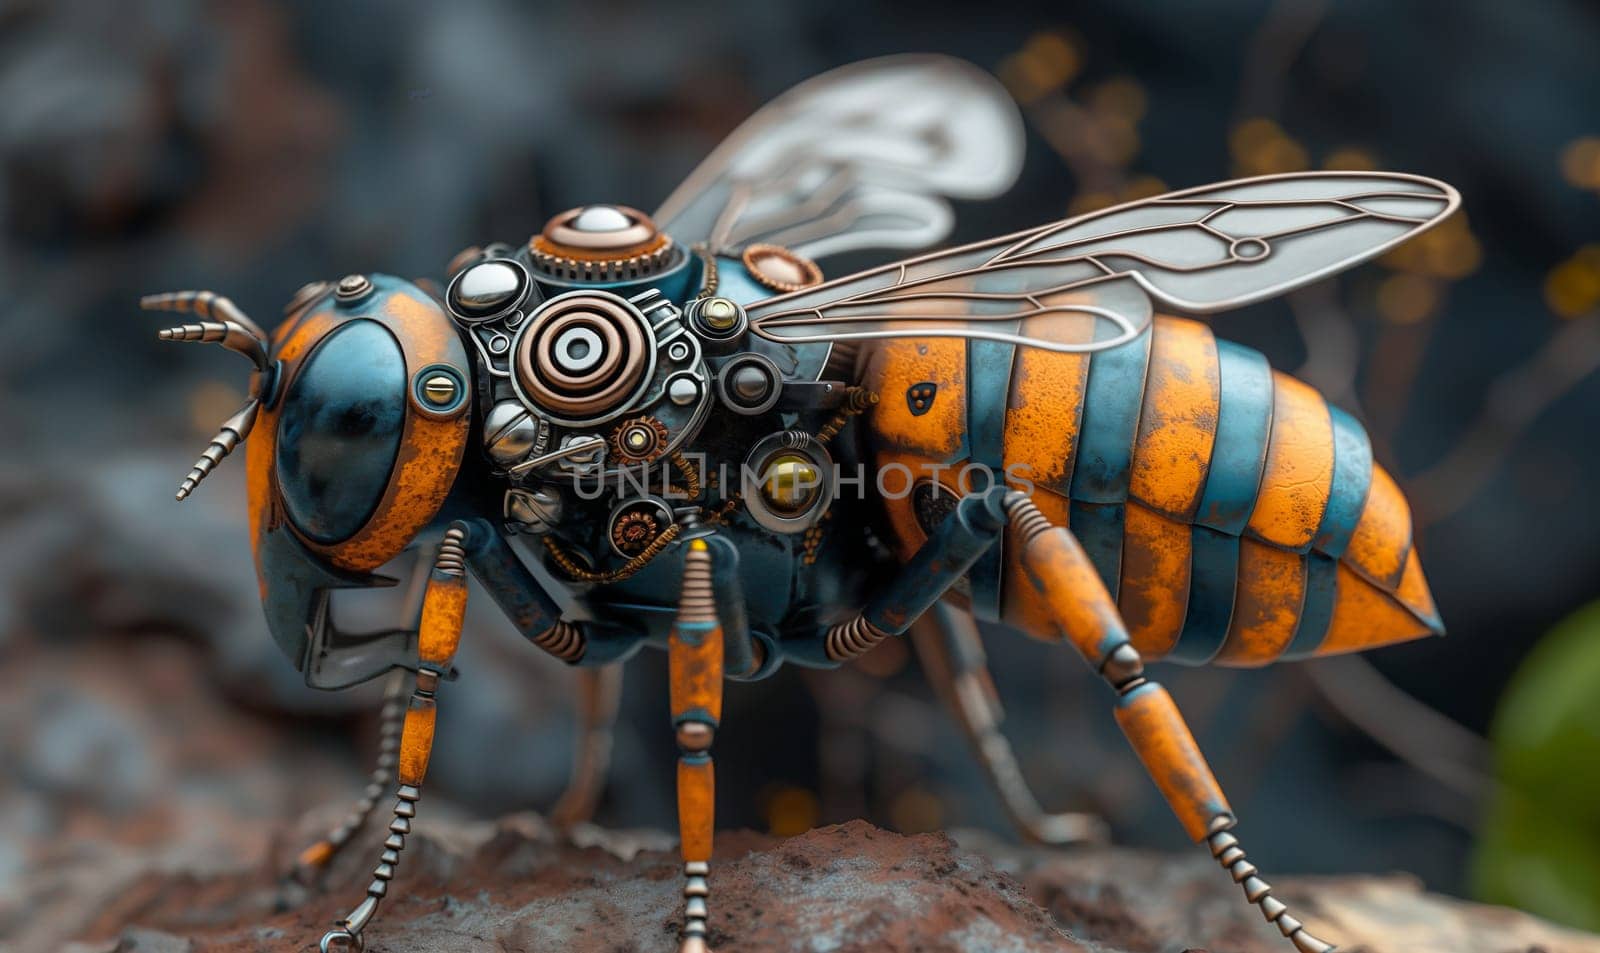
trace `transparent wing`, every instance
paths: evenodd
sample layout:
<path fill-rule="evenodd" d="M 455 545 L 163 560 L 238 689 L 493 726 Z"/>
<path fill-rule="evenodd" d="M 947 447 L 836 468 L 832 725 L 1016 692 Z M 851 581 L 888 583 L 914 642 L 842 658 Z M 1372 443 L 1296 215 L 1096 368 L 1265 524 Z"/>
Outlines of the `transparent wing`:
<path fill-rule="evenodd" d="M 812 258 L 871 248 L 911 249 L 931 246 L 948 235 L 954 217 L 946 197 L 985 198 L 1004 192 L 1018 176 L 1023 153 L 1022 122 L 1012 99 L 992 76 L 961 60 L 916 54 L 875 59 L 831 71 L 793 88 L 745 122 L 689 176 L 655 213 L 655 220 L 680 242 L 705 242 L 718 251 L 737 251 L 755 242 L 779 244 Z"/>
<path fill-rule="evenodd" d="M 777 342 L 808 342 L 874 338 L 948 336 L 1004 340 L 1062 351 L 1098 351 L 1134 337 L 1149 323 L 1154 306 L 1190 313 L 1214 313 L 1264 300 L 1359 264 L 1439 223 L 1459 206 L 1459 195 L 1447 184 L 1418 176 L 1371 172 L 1326 172 L 1257 177 L 1171 193 L 1011 235 L 870 270 L 749 306 L 752 327 L 759 335 Z"/>

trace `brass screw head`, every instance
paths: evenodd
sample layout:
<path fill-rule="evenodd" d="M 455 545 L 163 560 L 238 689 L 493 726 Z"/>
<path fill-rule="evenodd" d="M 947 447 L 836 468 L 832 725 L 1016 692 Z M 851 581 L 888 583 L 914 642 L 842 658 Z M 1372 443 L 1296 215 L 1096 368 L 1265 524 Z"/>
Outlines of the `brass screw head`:
<path fill-rule="evenodd" d="M 444 406 L 454 402 L 457 394 L 457 384 L 450 376 L 441 374 L 429 377 L 423 384 L 423 394 L 431 402 L 440 406 Z"/>

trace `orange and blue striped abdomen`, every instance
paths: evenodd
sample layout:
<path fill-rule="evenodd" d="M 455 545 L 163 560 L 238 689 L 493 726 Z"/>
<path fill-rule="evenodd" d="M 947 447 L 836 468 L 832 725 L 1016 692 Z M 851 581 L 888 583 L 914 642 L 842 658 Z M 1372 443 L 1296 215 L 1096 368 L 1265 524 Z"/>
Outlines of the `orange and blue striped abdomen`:
<path fill-rule="evenodd" d="M 882 395 L 869 424 L 869 453 L 883 475 L 891 534 L 902 556 L 914 550 L 942 509 L 929 500 L 961 489 L 960 468 L 974 464 L 1027 489 L 1047 516 L 1069 525 L 1089 554 L 1145 657 L 1241 666 L 1363 649 L 1442 631 L 1412 545 L 1409 509 L 1391 477 L 1373 462 L 1369 440 L 1359 424 L 1292 377 L 1273 371 L 1258 352 L 1216 338 L 1204 323 L 1164 317 L 1126 345 L 1089 355 L 956 339 L 882 342 L 866 357 L 865 382 Z M 1052 635 L 1009 543 L 973 567 L 968 594 L 975 612 L 1047 638 Z M 1056 318 L 1049 331 L 1063 341 L 1088 340 L 1095 328 Z M 898 495 L 908 473 L 924 487 Z"/>

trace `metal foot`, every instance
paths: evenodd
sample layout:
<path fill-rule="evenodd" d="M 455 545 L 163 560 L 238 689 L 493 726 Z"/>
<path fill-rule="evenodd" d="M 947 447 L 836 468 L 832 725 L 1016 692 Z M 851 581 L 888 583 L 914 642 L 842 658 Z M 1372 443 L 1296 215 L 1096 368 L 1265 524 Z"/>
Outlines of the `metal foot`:
<path fill-rule="evenodd" d="M 1219 863 L 1242 888 L 1248 901 L 1258 906 L 1267 921 L 1277 926 L 1280 931 L 1294 946 L 1298 953 L 1332 953 L 1337 948 L 1306 931 L 1302 922 L 1289 914 L 1287 906 L 1271 894 L 1272 886 L 1260 878 L 1256 867 L 1246 859 L 1246 854 L 1231 831 L 1236 822 L 1232 816 L 1223 815 L 1216 818 L 1211 825 L 1212 832 L 1207 836 L 1207 845 Z"/>
<path fill-rule="evenodd" d="M 1179 710 L 1166 690 L 1146 676 L 1141 656 L 1130 641 L 1123 621 L 1088 557 L 1067 528 L 1056 526 L 1020 493 L 1007 498 L 1006 508 L 1032 585 L 1051 610 L 1057 630 L 1113 688 L 1117 695 L 1115 717 L 1135 752 L 1192 839 L 1207 844 L 1218 861 L 1242 887 L 1248 900 L 1302 953 L 1331 953 L 1335 947 L 1306 932 L 1302 923 L 1287 913 L 1287 906 L 1273 896 L 1230 832 L 1236 821 L 1222 791 Z"/>
<path fill-rule="evenodd" d="M 435 695 L 441 680 L 450 670 L 459 644 L 467 594 L 463 559 L 467 527 L 458 521 L 446 532 L 426 588 L 418 637 L 418 666 L 415 681 L 404 715 L 396 766 L 397 796 L 388 835 L 363 900 L 320 939 L 320 953 L 363 950 L 363 933 L 374 917 L 393 879 L 412 824 L 433 747 L 437 711 Z"/>
<path fill-rule="evenodd" d="M 305 848 L 298 856 L 290 875 L 293 881 L 307 887 L 313 886 L 335 857 L 365 825 L 380 799 L 391 784 L 398 757 L 400 737 L 405 710 L 405 671 L 397 670 L 389 675 L 380 716 L 380 742 L 378 758 L 365 790 L 344 820 L 326 836 Z"/>
<path fill-rule="evenodd" d="M 685 866 L 685 925 L 678 953 L 709 953 L 707 920 L 708 912 L 707 902 L 709 894 L 708 880 L 709 866 L 707 862 L 687 862 Z"/>

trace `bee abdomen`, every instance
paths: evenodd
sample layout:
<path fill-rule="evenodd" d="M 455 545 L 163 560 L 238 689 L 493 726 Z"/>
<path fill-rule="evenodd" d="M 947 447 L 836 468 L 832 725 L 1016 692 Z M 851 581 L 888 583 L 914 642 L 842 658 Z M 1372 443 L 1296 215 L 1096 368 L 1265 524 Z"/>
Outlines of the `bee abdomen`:
<path fill-rule="evenodd" d="M 1197 664 L 1262 665 L 1275 660 L 1356 650 L 1440 632 L 1440 623 L 1412 547 L 1409 509 L 1391 478 L 1373 463 L 1368 439 L 1359 424 L 1296 379 L 1271 370 L 1258 352 L 1216 339 L 1204 323 L 1159 317 L 1149 332 L 1128 344 L 1089 356 L 978 342 L 898 343 L 878 356 L 869 372 L 885 400 L 873 426 L 878 463 L 901 462 L 915 472 L 929 461 L 951 466 L 937 481 L 954 491 L 963 465 L 1000 469 L 1051 518 L 1071 525 L 1115 598 L 1142 655 Z M 1011 545 L 970 573 L 972 608 L 1042 636 L 1049 636 Z M 915 508 L 889 500 L 890 523 L 904 548 L 921 541 Z M 912 385 L 936 387 L 931 407 L 894 396 Z M 1057 334 L 1084 334 L 1063 322 Z"/>
<path fill-rule="evenodd" d="M 1140 349 L 1096 355 L 1089 363 L 1085 402 L 1068 496 L 1069 521 L 1097 562 L 1142 654 L 1196 664 L 1262 665 L 1274 660 L 1362 649 L 1439 632 L 1441 625 L 1413 550 L 1409 509 L 1390 476 L 1373 463 L 1369 440 L 1359 424 L 1300 381 L 1271 369 L 1259 352 L 1214 339 L 1207 325 L 1161 317 L 1151 330 L 1136 400 L 1127 394 Z M 1137 403 L 1137 422 L 1130 425 L 1128 405 Z"/>

